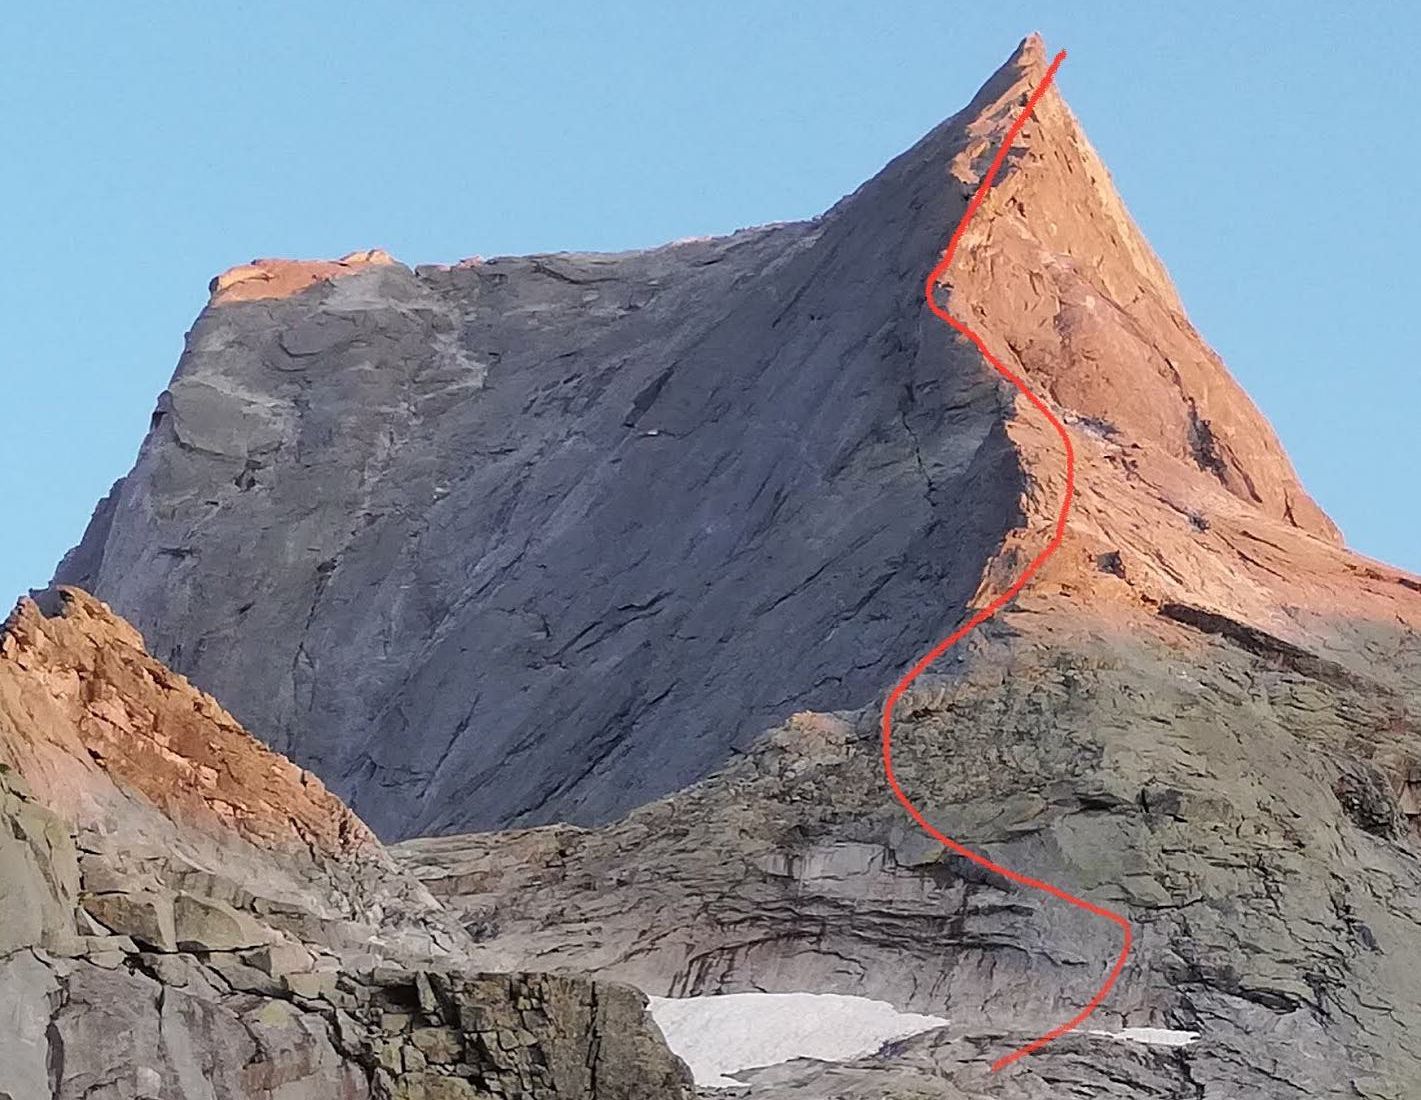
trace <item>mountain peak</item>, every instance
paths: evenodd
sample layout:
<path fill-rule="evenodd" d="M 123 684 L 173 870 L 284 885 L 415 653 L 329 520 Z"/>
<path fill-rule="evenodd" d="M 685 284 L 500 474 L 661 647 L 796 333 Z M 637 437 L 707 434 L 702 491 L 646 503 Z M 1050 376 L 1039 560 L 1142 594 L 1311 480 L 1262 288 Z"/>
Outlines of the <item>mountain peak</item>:
<path fill-rule="evenodd" d="M 1021 40 L 1003 68 L 1014 68 L 1025 77 L 1039 80 L 1040 76 L 1044 74 L 1048 63 L 1047 48 L 1043 37 L 1038 31 L 1033 31 Z"/>
<path fill-rule="evenodd" d="M 1041 420 L 923 302 L 923 284 L 1045 65 L 1045 43 L 1030 37 L 960 114 L 951 117 L 821 218 L 642 252 L 541 255 L 436 270 L 353 256 L 335 265 L 257 265 L 227 291 L 263 297 L 261 308 L 231 308 L 221 293 L 198 319 L 132 472 L 103 503 L 57 579 L 92 590 L 143 631 L 156 655 L 219 696 L 245 726 L 316 773 L 385 836 L 560 820 L 601 821 L 706 774 L 737 746 L 793 711 L 860 707 L 972 606 L 1011 552 L 1038 539 L 1063 490 L 1059 440 L 1032 437 Z M 1116 552 L 1148 559 L 1149 530 L 1172 522 L 1170 561 L 1122 566 L 1140 581 L 1105 593 L 1105 609 L 1156 602 L 1273 615 L 1270 580 L 1237 584 L 1241 524 L 1276 546 L 1315 545 L 1320 593 L 1335 562 L 1335 529 L 1302 489 L 1270 427 L 1190 324 L 1177 295 L 1059 93 L 1050 90 L 1022 131 L 943 279 L 947 305 L 1063 416 L 1082 459 L 1068 562 Z M 300 288 L 375 265 L 379 270 L 308 296 Z M 1283 623 L 1254 624 L 1299 646 Z M 1115 542 L 1114 516 L 1136 525 Z"/>
<path fill-rule="evenodd" d="M 945 279 L 954 310 L 973 321 L 998 356 L 1021 372 L 1061 410 L 1104 422 L 1139 444 L 1156 446 L 1222 484 L 1230 493 L 1286 523 L 1333 542 L 1341 541 L 1336 527 L 1304 491 L 1272 427 L 1192 325 L 1170 277 L 1127 210 L 1104 164 L 1060 94 L 1054 88 L 1041 99 L 968 231 Z M 921 164 L 934 179 L 944 170 L 967 192 L 975 188 L 1028 95 L 1046 73 L 1045 47 L 1039 35 L 1031 35 L 975 96 L 971 105 L 926 138 L 936 159 Z"/>
<path fill-rule="evenodd" d="M 218 278 L 137 457 L 58 572 L 63 586 L 22 603 L 0 633 L 0 975 L 9 1033 L 0 1031 L 0 1096 L 514 1097 L 685 1100 L 691 1085 L 643 1019 L 639 994 L 566 975 L 585 970 L 740 1013 L 722 1071 L 750 1096 L 1041 1096 L 1047 1081 L 1080 1081 L 1103 1100 L 1148 1095 L 1415 1097 L 1421 829 L 1421 582 L 1351 555 L 1301 488 L 1269 426 L 1204 342 L 1060 94 L 1048 91 L 983 188 L 1004 137 L 1048 69 L 1044 42 L 1030 36 L 972 101 L 821 218 L 616 255 L 552 254 L 410 269 L 375 251 L 328 262 L 258 261 Z M 848 989 L 952 1027 L 840 1054 L 746 1051 L 743 1025 L 774 1033 Z M 937 287 L 923 285 L 975 193 L 982 197 Z M 992 1077 L 983 1053 L 1012 1049 L 1021 1071 Z M 375 836 L 425 837 L 390 853 Z M 891 809 L 886 781 L 920 825 Z"/>
<path fill-rule="evenodd" d="M 1049 61 L 1044 40 L 1039 33 L 1034 32 L 1022 40 L 1000 67 L 983 83 L 966 107 L 944 122 L 937 130 L 951 133 L 954 127 L 962 127 L 978 116 L 990 115 L 995 119 L 1005 117 L 1008 125 L 1025 103 L 1024 97 L 1039 84 L 1048 69 Z"/>

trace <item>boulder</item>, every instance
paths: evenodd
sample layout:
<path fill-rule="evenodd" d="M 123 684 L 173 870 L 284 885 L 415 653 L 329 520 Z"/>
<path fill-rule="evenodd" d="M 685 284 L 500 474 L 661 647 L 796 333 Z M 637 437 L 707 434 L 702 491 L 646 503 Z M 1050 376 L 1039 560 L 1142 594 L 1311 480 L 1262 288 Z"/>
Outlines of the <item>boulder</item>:
<path fill-rule="evenodd" d="M 233 951 L 262 944 L 273 937 L 271 930 L 261 926 L 249 915 L 239 912 L 226 903 L 185 892 L 176 895 L 173 904 L 174 932 L 177 948 L 187 951 Z"/>
<path fill-rule="evenodd" d="M 174 900 L 171 894 L 159 891 L 137 890 L 139 891 L 85 895 L 82 905 L 88 914 L 114 933 L 131 937 L 135 942 L 154 950 L 168 952 L 176 951 L 178 946 L 174 923 Z"/>

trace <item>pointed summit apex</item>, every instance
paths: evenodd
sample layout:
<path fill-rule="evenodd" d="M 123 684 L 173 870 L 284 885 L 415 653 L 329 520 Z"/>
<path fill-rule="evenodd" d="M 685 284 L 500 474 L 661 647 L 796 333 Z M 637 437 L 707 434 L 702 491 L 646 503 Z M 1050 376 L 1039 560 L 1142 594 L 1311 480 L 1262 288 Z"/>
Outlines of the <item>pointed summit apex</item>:
<path fill-rule="evenodd" d="M 1036 388 L 1068 413 L 1109 422 L 1136 442 L 1155 446 L 1269 515 L 1329 541 L 1341 541 L 1336 527 L 1303 490 L 1273 430 L 1191 325 L 1168 274 L 1130 216 L 1105 167 L 1056 88 L 1040 99 L 956 260 L 952 274 L 953 294 L 977 312 L 980 332 L 990 333 Z M 1031 34 L 978 93 L 970 105 L 919 144 L 930 172 L 945 162 L 950 176 L 968 193 L 977 186 L 1001 143 L 1049 68 L 1046 46 L 1039 34 Z"/>
<path fill-rule="evenodd" d="M 977 330 L 1045 396 L 1069 414 L 1109 423 L 1137 444 L 1153 446 L 1273 517 L 1335 543 L 1341 536 L 1302 488 L 1274 432 L 1190 324 L 1167 272 L 1138 229 L 1078 121 L 1054 85 L 1036 103 L 943 280 L 959 312 L 975 313 Z M 868 253 L 886 248 L 901 263 L 930 271 L 1006 137 L 1050 68 L 1046 45 L 1039 34 L 1027 36 L 962 111 L 946 119 L 833 211 L 850 232 L 862 233 Z M 905 210 L 921 211 L 896 243 L 885 247 L 886 229 Z"/>
<path fill-rule="evenodd" d="M 1040 33 L 1034 32 L 1023 39 L 1007 59 L 981 87 L 968 105 L 957 117 L 977 118 L 986 115 L 992 115 L 996 121 L 1009 120 L 1021 106 L 1020 97 L 1035 88 L 1045 75 L 1049 65 L 1046 45 Z"/>
<path fill-rule="evenodd" d="M 1050 61 L 1045 41 L 1039 32 L 1032 32 L 1020 42 L 1014 51 L 993 77 L 989 83 L 1000 81 L 1029 84 L 1033 87 L 1044 77 Z"/>
<path fill-rule="evenodd" d="M 1014 65 L 1021 69 L 1044 68 L 1047 62 L 1046 46 L 1042 35 L 1038 32 L 1034 31 L 1023 39 L 1009 60 L 1007 65 Z"/>

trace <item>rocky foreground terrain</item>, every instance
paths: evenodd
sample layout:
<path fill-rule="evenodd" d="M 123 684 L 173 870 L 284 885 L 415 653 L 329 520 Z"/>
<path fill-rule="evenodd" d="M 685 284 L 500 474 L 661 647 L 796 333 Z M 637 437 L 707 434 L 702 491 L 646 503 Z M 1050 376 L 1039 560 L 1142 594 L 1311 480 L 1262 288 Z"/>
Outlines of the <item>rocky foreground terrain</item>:
<path fill-rule="evenodd" d="M 467 966 L 468 937 L 425 890 L 395 867 L 372 833 L 314 778 L 258 744 L 212 699 L 146 655 L 134 630 L 81 591 L 63 590 L 50 618 L 34 602 L 22 601 L 0 639 L 0 1095 L 12 1100 L 247 1098 L 266 1100 L 461 1100 L 474 1097 L 680 1098 L 690 1095 L 686 1073 L 645 1018 L 643 994 L 622 985 L 548 974 L 478 973 Z"/>
<path fill-rule="evenodd" d="M 552 255 L 409 269 L 376 249 L 330 262 L 255 261 L 218 277 L 132 472 L 115 486 L 41 601 L 21 603 L 0 644 L 0 886 L 0 1098 L 689 1097 L 689 1078 L 643 1011 L 643 997 L 853 993 L 948 1022 L 858 1058 L 747 1067 L 732 1076 L 753 1100 L 1116 1097 L 1410 1100 L 1421 1082 L 1421 580 L 1354 554 L 1300 485 L 1272 430 L 1201 339 L 1058 92 L 1046 94 L 964 240 L 939 294 L 1066 422 L 1076 459 L 1074 506 L 1060 550 L 1005 612 L 939 661 L 897 706 L 893 755 L 900 782 L 937 827 L 981 853 L 1128 917 L 1136 943 L 1118 987 L 1085 1027 L 995 1075 L 992 1061 L 1072 1015 L 1096 990 L 1120 946 L 1116 927 L 955 858 L 916 830 L 885 790 L 878 740 L 883 693 L 921 651 L 1007 587 L 1048 538 L 1066 481 L 1058 436 L 922 305 L 921 282 L 1046 63 L 1029 38 L 970 104 L 819 219 L 614 256 Z"/>

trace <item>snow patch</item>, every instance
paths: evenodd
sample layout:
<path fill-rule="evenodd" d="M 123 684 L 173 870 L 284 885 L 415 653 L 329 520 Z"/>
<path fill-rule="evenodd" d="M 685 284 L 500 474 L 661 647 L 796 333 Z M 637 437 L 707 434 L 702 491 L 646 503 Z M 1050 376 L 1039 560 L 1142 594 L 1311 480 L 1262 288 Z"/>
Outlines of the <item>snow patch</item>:
<path fill-rule="evenodd" d="M 1092 1035 L 1155 1046 L 1181 1047 L 1197 1041 L 1200 1036 L 1197 1032 L 1146 1027 L 1125 1028 L 1118 1032 L 1100 1031 L 1091 1031 Z"/>
<path fill-rule="evenodd" d="M 772 1065 L 801 1057 L 827 1061 L 848 1061 L 876 1053 L 884 1044 L 945 1025 L 947 1020 L 933 1016 L 901 1013 L 889 1003 L 848 995 L 800 993 L 771 994 L 751 993 L 678 999 L 650 997 L 650 1011 L 672 1050 L 688 1063 L 697 1084 L 704 1087 L 737 1087 L 743 1084 L 727 1076 L 742 1070 Z"/>

